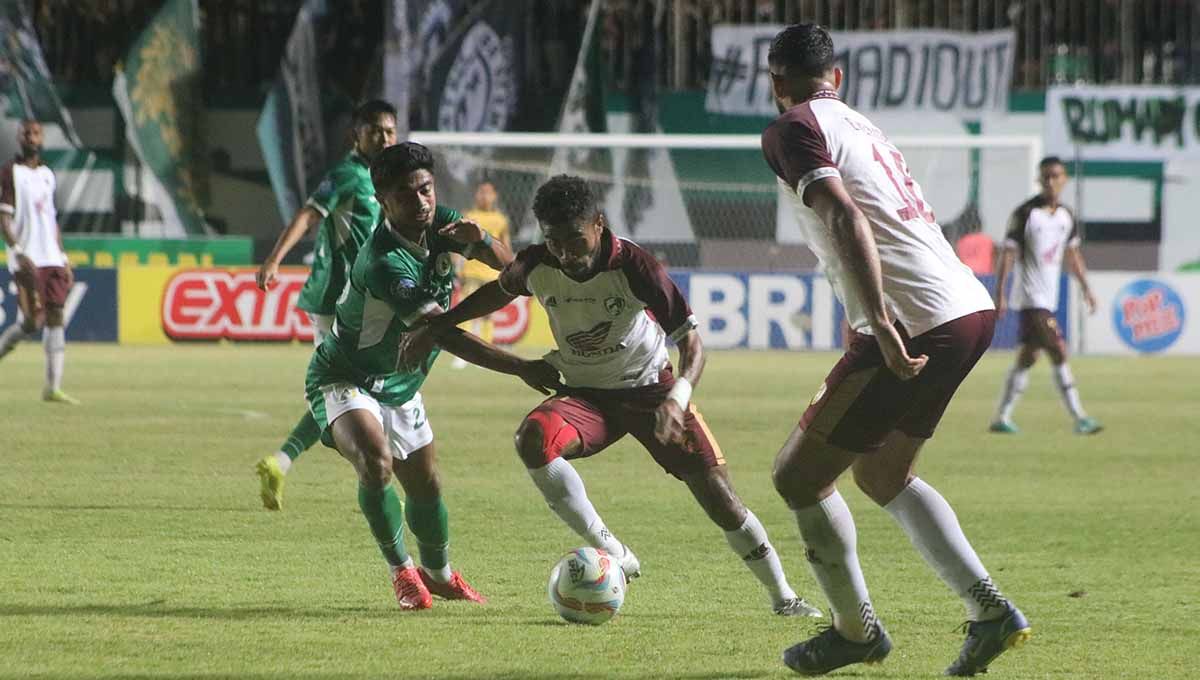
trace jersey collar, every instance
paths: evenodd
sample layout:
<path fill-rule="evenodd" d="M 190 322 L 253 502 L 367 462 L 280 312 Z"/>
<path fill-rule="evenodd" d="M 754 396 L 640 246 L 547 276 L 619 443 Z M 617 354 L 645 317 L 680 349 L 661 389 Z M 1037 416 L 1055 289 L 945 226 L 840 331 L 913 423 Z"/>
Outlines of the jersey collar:
<path fill-rule="evenodd" d="M 424 261 L 428 259 L 429 255 L 429 250 L 425 247 L 417 243 L 398 233 L 392 229 L 389 221 L 384 217 L 381 227 L 385 230 L 385 234 L 395 243 L 419 260 Z"/>
<path fill-rule="evenodd" d="M 804 100 L 806 102 L 821 99 L 841 99 L 835 90 L 823 89 L 814 93 Z"/>

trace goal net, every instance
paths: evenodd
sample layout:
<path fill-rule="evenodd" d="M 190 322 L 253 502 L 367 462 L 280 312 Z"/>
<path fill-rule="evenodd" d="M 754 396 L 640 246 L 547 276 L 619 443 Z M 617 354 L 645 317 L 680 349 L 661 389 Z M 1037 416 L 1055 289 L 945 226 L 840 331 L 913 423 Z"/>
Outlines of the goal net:
<path fill-rule="evenodd" d="M 464 212 L 472 205 L 476 186 L 484 180 L 495 184 L 501 209 L 509 218 L 516 243 L 538 241 L 537 226 L 531 208 L 536 188 L 553 174 L 568 173 L 586 177 L 597 190 L 610 225 L 618 234 L 635 240 L 674 268 L 776 271 L 812 269 L 815 263 L 804 247 L 802 233 L 788 203 L 781 197 L 773 174 L 762 159 L 758 135 L 459 133 L 417 131 L 410 138 L 435 150 L 439 202 Z M 1042 140 L 1032 136 L 952 135 L 893 138 L 952 244 L 963 234 L 979 230 L 1000 241 L 1010 212 L 1033 192 Z"/>

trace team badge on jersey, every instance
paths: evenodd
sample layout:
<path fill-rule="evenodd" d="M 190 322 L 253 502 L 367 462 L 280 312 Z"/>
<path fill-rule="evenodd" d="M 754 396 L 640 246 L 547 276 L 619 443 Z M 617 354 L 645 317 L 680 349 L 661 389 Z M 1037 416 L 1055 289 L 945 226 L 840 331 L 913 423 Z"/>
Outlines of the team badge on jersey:
<path fill-rule="evenodd" d="M 434 265 L 435 271 L 439 277 L 444 277 L 449 274 L 453 266 L 451 255 L 447 252 L 442 252 L 436 257 Z"/>
<path fill-rule="evenodd" d="M 626 302 L 624 298 L 613 296 L 615 297 L 608 297 L 604 302 L 604 306 L 609 315 L 613 317 L 620 316 L 625 307 Z"/>

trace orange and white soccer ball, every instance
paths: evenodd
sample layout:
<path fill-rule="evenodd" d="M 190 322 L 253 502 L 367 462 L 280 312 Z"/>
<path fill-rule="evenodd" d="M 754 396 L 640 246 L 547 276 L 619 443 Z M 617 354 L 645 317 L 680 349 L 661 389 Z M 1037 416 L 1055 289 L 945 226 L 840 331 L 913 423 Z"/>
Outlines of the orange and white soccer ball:
<path fill-rule="evenodd" d="M 614 617 L 624 602 L 626 587 L 626 579 L 619 562 L 604 551 L 582 546 L 563 556 L 551 571 L 548 587 L 549 598 L 557 613 L 568 622 L 595 625 L 605 623 Z"/>

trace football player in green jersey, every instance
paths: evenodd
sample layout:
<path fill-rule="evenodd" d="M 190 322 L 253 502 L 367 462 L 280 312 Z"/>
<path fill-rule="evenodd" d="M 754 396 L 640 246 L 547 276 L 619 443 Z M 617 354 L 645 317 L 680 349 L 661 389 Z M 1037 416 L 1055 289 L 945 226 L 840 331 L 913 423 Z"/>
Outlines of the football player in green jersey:
<path fill-rule="evenodd" d="M 348 273 L 362 244 L 372 232 L 380 214 L 380 207 L 370 177 L 369 164 L 384 149 L 396 143 L 396 109 L 386 101 L 372 100 L 358 106 L 353 117 L 354 148 L 331 169 L 279 237 L 270 255 L 256 274 L 258 286 L 265 291 L 276 281 L 279 266 L 285 256 L 313 226 L 318 225 L 311 271 L 296 306 L 307 313 L 314 329 L 314 345 L 318 346 L 331 329 L 336 301 L 345 285 Z M 320 432 L 311 414 L 306 412 L 277 451 L 259 460 L 255 468 L 260 478 L 262 503 L 269 510 L 281 510 L 284 478 L 296 458 L 317 442 Z"/>
<path fill-rule="evenodd" d="M 429 609 L 432 593 L 447 599 L 485 601 L 449 564 L 447 510 L 442 500 L 432 432 L 419 391 L 437 356 L 436 349 L 414 370 L 397 371 L 399 344 L 412 328 L 449 308 L 455 275 L 452 252 L 499 269 L 512 260 L 510 249 L 475 223 L 448 209 L 437 207 L 431 151 L 419 144 L 406 142 L 385 150 L 371 165 L 371 174 L 384 217 L 360 249 L 347 285 L 337 303 L 335 329 L 315 351 L 308 370 L 306 394 L 324 443 L 335 448 L 354 465 L 358 478 L 358 503 L 389 567 L 394 591 L 402 610 Z M 526 378 L 537 362 L 526 362 L 460 331 L 442 345 L 464 358 L 485 367 Z M 403 538 L 404 516 L 417 542 L 421 568 L 414 567 Z M 394 475 L 405 491 L 403 510 L 391 480 Z"/>

